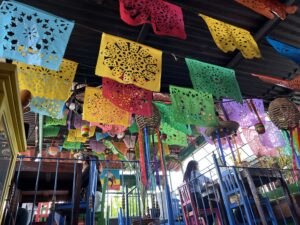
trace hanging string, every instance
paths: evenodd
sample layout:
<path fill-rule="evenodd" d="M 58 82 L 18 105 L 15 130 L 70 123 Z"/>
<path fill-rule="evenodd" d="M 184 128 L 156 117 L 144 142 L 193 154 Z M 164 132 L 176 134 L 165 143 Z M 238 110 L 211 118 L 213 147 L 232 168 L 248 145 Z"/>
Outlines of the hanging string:
<path fill-rule="evenodd" d="M 250 103 L 251 107 L 253 110 L 259 122 L 259 123 L 263 124 L 263 123 L 259 115 L 255 106 L 253 102 L 253 99 L 250 99 Z M 248 102 L 247 99 L 246 102 Z"/>

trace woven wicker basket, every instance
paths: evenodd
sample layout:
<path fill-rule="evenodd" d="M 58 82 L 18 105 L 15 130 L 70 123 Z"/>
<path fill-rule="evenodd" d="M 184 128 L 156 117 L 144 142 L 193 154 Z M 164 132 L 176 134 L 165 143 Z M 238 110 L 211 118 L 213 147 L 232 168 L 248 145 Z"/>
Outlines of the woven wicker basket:
<path fill-rule="evenodd" d="M 209 128 L 208 127 L 205 131 L 205 135 L 212 138 L 213 140 L 217 138 L 217 136 L 216 132 L 217 130 L 221 138 L 234 134 L 238 130 L 239 126 L 239 125 L 237 122 L 233 121 L 219 121 L 219 122 L 218 126 Z"/>
<path fill-rule="evenodd" d="M 300 115 L 296 105 L 292 102 L 285 98 L 277 98 L 271 102 L 268 109 L 270 118 L 271 120 L 278 128 L 283 129 L 288 129 L 293 128 L 299 125 Z"/>
<path fill-rule="evenodd" d="M 156 130 L 154 129 L 158 129 L 160 125 L 160 119 L 161 121 L 160 113 L 156 106 L 154 105 L 152 105 L 153 112 L 152 116 L 148 117 L 137 115 L 136 116 L 136 122 L 139 129 L 144 129 L 146 126 L 148 129 L 148 133 L 151 134 Z"/>

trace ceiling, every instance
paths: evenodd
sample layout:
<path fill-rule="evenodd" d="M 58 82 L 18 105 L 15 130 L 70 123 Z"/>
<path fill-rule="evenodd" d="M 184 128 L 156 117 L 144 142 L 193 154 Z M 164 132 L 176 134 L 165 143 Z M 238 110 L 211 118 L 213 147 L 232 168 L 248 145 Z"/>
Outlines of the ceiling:
<path fill-rule="evenodd" d="M 192 0 L 168 0 L 182 7 L 184 16 L 185 26 L 188 38 L 183 40 L 155 35 L 150 25 L 134 27 L 126 24 L 119 18 L 119 0 L 61 0 L 57 1 L 49 0 L 21 0 L 19 1 L 47 11 L 59 16 L 75 21 L 75 27 L 73 31 L 65 54 L 65 58 L 79 62 L 79 67 L 74 81 L 91 85 L 101 85 L 101 78 L 94 74 L 100 44 L 101 34 L 104 32 L 136 41 L 164 51 L 163 57 L 162 92 L 167 92 L 170 84 L 187 87 L 192 87 L 187 67 L 184 61 L 184 57 L 194 58 L 200 60 L 222 66 L 234 68 L 244 97 L 255 97 L 264 98 L 266 102 L 280 95 L 286 95 L 290 92 L 286 89 L 265 83 L 248 74 L 252 72 L 271 75 L 284 78 L 294 77 L 300 67 L 291 61 L 279 55 L 266 41 L 263 37 L 267 34 L 276 39 L 300 48 L 300 10 L 294 15 L 290 15 L 284 22 L 278 19 L 270 20 L 254 12 L 231 0 L 212 0 L 208 1 Z M 198 12 L 249 30 L 258 42 L 263 58 L 250 60 L 244 59 L 238 51 L 226 54 L 217 48 L 204 22 L 197 14 Z M 299 0 L 289 2 L 299 5 Z"/>

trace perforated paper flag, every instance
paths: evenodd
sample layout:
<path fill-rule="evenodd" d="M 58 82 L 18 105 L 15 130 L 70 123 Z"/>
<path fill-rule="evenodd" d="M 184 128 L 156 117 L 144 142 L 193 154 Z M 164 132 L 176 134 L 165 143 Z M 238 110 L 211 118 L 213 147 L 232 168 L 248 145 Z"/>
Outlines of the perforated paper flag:
<path fill-rule="evenodd" d="M 172 103 L 172 107 L 174 115 L 175 120 L 182 123 L 187 124 L 191 124 L 203 126 L 208 127 L 214 126 L 218 124 L 217 119 L 215 113 L 215 109 L 213 100 L 212 95 L 207 93 L 196 91 L 192 89 L 173 86 L 170 86 L 170 91 Z"/>
<path fill-rule="evenodd" d="M 33 97 L 31 100 L 30 107 L 30 111 L 33 112 L 43 115 L 51 117 L 60 119 L 64 117 L 65 101 L 61 101 L 57 100 L 43 98 L 37 97 Z"/>
<path fill-rule="evenodd" d="M 146 23 L 151 23 L 153 28 L 154 32 L 159 35 L 173 36 L 182 39 L 186 39 L 186 32 L 185 34 L 183 15 L 181 8 L 173 4 L 160 0 L 120 0 L 120 9 L 121 19 L 128 24 L 135 26 L 140 25 Z"/>
<path fill-rule="evenodd" d="M 162 53 L 161 51 L 129 40 L 111 35 L 103 33 L 102 36 L 99 54 L 96 69 L 96 75 L 109 78 L 125 84 L 132 84 L 150 91 L 160 91 L 161 73 L 162 57 Z"/>
<path fill-rule="evenodd" d="M 70 129 L 66 140 L 68 142 L 78 142 L 85 143 L 87 140 L 87 138 L 83 137 L 78 137 L 76 129 Z"/>
<path fill-rule="evenodd" d="M 78 63 L 65 59 L 64 58 L 58 71 L 51 70 L 38 66 L 29 65 L 24 63 L 18 62 L 13 63 L 17 65 L 18 71 L 18 75 L 19 85 L 21 90 L 25 89 L 30 91 L 33 96 L 59 100 L 66 100 L 70 97 L 70 92 L 75 75 L 77 68 Z"/>
<path fill-rule="evenodd" d="M 282 55 L 299 64 L 300 62 L 300 48 L 297 48 L 288 44 L 281 42 L 271 38 L 272 37 L 266 37 L 266 39 L 269 43 L 278 53 Z"/>
<path fill-rule="evenodd" d="M 42 66 L 54 70 L 58 70 L 62 60 L 70 35 L 74 26 L 73 22 L 67 20 L 30 6 L 14 1 L 9 1 L 7 0 L 2 2 L 0 9 L 0 38 L 1 42 L 0 47 L 0 57 L 7 58 L 33 65 Z"/>
<path fill-rule="evenodd" d="M 279 0 L 234 0 L 260 14 L 265 16 L 270 19 L 274 19 L 276 15 L 282 19 L 283 20 L 285 19 L 287 14 L 294 14 L 297 10 L 297 6 L 287 6 L 284 4 Z"/>
<path fill-rule="evenodd" d="M 203 18 L 207 25 L 214 40 L 216 44 L 222 51 L 226 53 L 230 51 L 233 51 L 237 49 L 241 51 L 242 55 L 246 58 L 250 59 L 255 58 L 260 58 L 261 54 L 257 44 L 250 32 L 246 30 L 215 19 L 202 14 L 198 14 Z"/>
<path fill-rule="evenodd" d="M 135 86 L 130 84 L 123 84 L 107 78 L 103 78 L 102 81 L 103 96 L 111 101 L 115 105 L 120 108 L 132 113 L 145 116 L 152 116 L 152 92 Z"/>
<path fill-rule="evenodd" d="M 189 70 L 194 89 L 201 91 L 210 93 L 214 96 L 219 99 L 219 98 L 224 97 L 236 100 L 238 102 L 242 102 L 242 98 L 239 86 L 235 76 L 235 72 L 234 70 L 207 63 L 192 59 L 185 58 L 185 60 Z"/>
<path fill-rule="evenodd" d="M 100 123 L 112 125 L 119 125 L 123 126 L 128 127 L 130 122 L 131 114 L 128 112 L 119 108 L 113 104 L 107 99 L 103 97 L 102 89 L 94 88 L 90 87 L 86 87 L 84 99 L 83 115 L 83 119 L 87 121 Z"/>

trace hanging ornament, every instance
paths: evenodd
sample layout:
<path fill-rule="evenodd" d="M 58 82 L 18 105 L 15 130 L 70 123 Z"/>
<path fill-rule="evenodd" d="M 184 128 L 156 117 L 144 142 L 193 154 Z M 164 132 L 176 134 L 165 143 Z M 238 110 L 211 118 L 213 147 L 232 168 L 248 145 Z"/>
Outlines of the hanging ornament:
<path fill-rule="evenodd" d="M 31 100 L 32 96 L 30 91 L 25 89 L 24 89 L 20 91 L 21 104 L 23 109 L 27 107 L 29 104 Z"/>
<path fill-rule="evenodd" d="M 90 129 L 89 130 L 89 125 L 82 125 L 80 129 L 81 129 L 81 136 L 84 137 L 89 137 L 89 133 Z"/>
<path fill-rule="evenodd" d="M 273 84 L 290 89 L 296 91 L 300 91 L 300 75 L 296 75 L 293 79 L 289 80 L 284 80 L 280 78 L 273 77 L 265 75 L 255 74 L 250 74 L 253 76 L 257 77 L 261 80 L 265 82 Z"/>
<path fill-rule="evenodd" d="M 280 129 L 288 130 L 296 127 L 299 125 L 300 115 L 296 105 L 292 102 L 285 98 L 277 98 L 270 103 L 268 110 L 271 121 Z"/>
<path fill-rule="evenodd" d="M 254 111 L 254 115 L 255 114 L 258 121 L 259 122 L 254 125 L 255 129 L 256 130 L 258 134 L 264 134 L 265 132 L 265 128 L 263 123 L 261 119 L 257 110 L 253 101 L 253 99 L 250 99 L 250 104 L 247 99 L 246 101 L 249 106 L 248 106 L 252 112 L 253 111 Z"/>
<path fill-rule="evenodd" d="M 282 19 L 283 20 L 286 18 L 287 14 L 293 14 L 297 11 L 298 7 L 296 6 L 287 6 L 284 4 L 279 0 L 234 0 L 237 2 L 245 6 L 262 15 L 270 19 L 274 19 L 275 15 Z"/>
<path fill-rule="evenodd" d="M 161 118 L 159 111 L 155 105 L 152 105 L 152 110 L 153 114 L 150 116 L 144 116 L 136 115 L 136 121 L 138 128 L 142 130 L 143 129 L 147 127 L 148 131 L 149 135 L 150 134 L 154 133 L 155 129 L 159 128 L 160 124 Z"/>
<path fill-rule="evenodd" d="M 216 44 L 222 51 L 226 53 L 230 51 L 233 51 L 237 49 L 240 50 L 243 56 L 248 59 L 257 58 L 261 58 L 261 54 L 257 44 L 255 40 L 249 31 L 215 19 L 202 14 L 198 14 L 203 18 L 207 25 Z"/>

